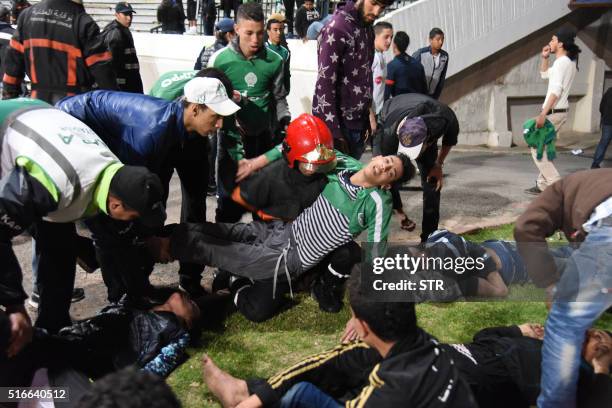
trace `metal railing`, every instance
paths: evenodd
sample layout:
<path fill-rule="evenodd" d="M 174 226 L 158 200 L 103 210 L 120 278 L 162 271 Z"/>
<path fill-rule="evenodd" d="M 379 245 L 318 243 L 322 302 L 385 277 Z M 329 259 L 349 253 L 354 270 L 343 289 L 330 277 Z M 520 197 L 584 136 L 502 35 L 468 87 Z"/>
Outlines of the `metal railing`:
<path fill-rule="evenodd" d="M 264 15 L 267 17 L 274 13 L 280 13 L 285 14 L 285 10 L 283 2 L 280 0 L 276 0 L 272 1 L 257 1 L 262 4 Z M 398 0 L 386 8 L 383 14 L 396 10 L 406 5 L 419 0 Z M 203 1 L 199 0 L 198 3 L 198 10 L 197 15 L 199 16 L 198 27 L 198 33 L 204 33 L 204 26 L 205 16 L 202 9 Z M 215 21 L 219 21 L 219 18 L 226 17 L 221 3 L 220 2 L 215 5 L 216 13 Z M 329 14 L 333 13 L 340 0 L 329 0 Z M 323 0 L 314 0 L 317 8 L 321 14 L 321 19 L 325 16 L 320 12 L 323 7 Z M 294 10 L 296 14 L 299 8 L 296 3 Z M 233 9 L 228 17 L 234 17 L 233 12 Z M 233 0 L 224 0 L 228 2 Z"/>

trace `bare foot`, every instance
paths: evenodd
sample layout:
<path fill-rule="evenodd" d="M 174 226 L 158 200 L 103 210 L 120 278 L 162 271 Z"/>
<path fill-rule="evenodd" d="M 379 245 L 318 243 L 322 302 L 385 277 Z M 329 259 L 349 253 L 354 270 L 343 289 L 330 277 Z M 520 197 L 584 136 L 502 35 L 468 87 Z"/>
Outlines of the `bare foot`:
<path fill-rule="evenodd" d="M 220 401 L 224 408 L 233 408 L 249 396 L 247 385 L 245 381 L 236 378 L 225 372 L 215 365 L 215 363 L 205 354 L 202 359 L 202 363 L 203 377 L 209 389 Z"/>

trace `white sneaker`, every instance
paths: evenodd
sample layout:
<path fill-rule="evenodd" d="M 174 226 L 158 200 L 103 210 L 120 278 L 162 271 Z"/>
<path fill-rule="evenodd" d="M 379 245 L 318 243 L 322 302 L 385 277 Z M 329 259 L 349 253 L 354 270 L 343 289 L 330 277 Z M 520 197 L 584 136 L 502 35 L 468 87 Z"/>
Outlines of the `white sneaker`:
<path fill-rule="evenodd" d="M 191 26 L 187 31 L 185 34 L 188 35 L 197 35 L 197 27 L 195 26 Z"/>

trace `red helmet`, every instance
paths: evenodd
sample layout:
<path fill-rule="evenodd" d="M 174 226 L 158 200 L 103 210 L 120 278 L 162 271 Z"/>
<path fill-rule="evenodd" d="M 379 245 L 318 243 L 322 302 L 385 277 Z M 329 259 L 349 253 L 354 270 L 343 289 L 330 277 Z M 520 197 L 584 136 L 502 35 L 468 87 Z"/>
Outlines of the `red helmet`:
<path fill-rule="evenodd" d="M 335 163 L 336 157 L 333 145 L 333 137 L 330 131 L 324 122 L 320 119 L 310 114 L 304 113 L 290 123 L 286 130 L 286 136 L 283 142 L 283 152 L 288 162 L 289 167 L 293 168 L 296 161 L 305 163 L 321 165 Z"/>

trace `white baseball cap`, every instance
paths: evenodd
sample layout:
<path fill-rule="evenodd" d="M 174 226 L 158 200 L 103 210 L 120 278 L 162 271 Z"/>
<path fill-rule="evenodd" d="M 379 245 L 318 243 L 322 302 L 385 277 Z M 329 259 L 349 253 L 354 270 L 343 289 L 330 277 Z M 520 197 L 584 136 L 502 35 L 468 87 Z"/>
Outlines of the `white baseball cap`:
<path fill-rule="evenodd" d="M 204 104 L 218 114 L 224 116 L 228 116 L 233 114 L 241 108 L 228 97 L 226 90 L 221 81 L 215 78 L 205 77 L 196 77 L 187 82 L 184 88 L 184 95 L 186 100 L 191 103 Z"/>

